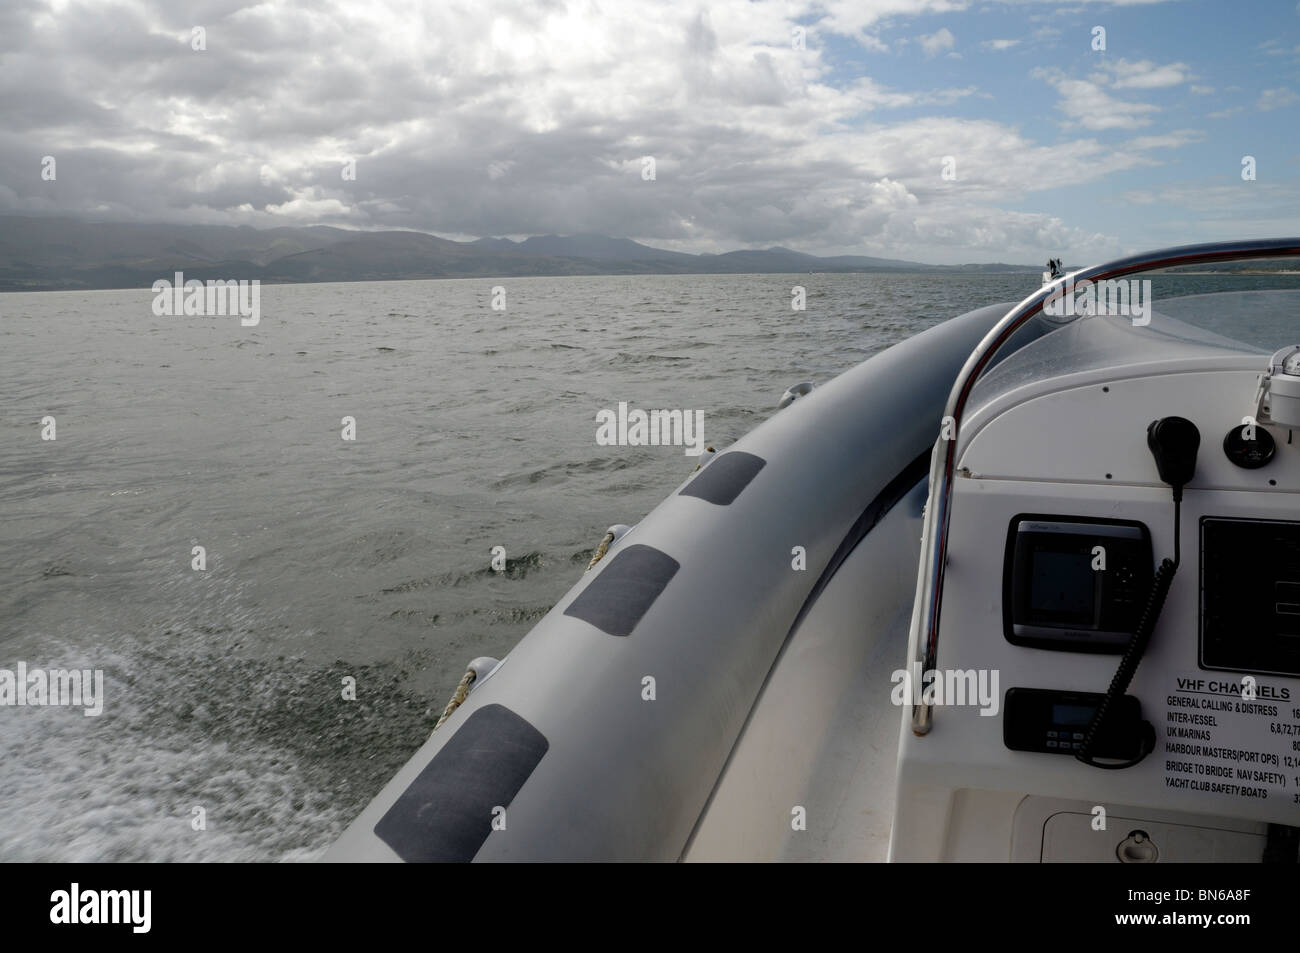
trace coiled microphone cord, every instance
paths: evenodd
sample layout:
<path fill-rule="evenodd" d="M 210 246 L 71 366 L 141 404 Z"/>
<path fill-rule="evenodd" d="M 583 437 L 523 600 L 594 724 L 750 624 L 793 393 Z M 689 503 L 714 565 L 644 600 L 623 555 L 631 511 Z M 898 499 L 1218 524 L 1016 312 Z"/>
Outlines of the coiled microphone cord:
<path fill-rule="evenodd" d="M 1113 705 L 1127 690 L 1147 647 L 1167 597 L 1180 562 L 1180 531 L 1181 487 L 1175 491 L 1174 514 L 1175 555 L 1173 559 L 1164 558 L 1155 574 L 1142 614 L 1104 698 L 1085 733 L 1085 738 L 1075 756 L 1078 760 L 1095 767 L 1107 769 L 1121 769 L 1130 767 L 1142 761 L 1155 747 L 1155 732 L 1149 722 L 1142 721 L 1141 752 L 1130 761 L 1107 763 L 1094 760 L 1092 751 Z"/>

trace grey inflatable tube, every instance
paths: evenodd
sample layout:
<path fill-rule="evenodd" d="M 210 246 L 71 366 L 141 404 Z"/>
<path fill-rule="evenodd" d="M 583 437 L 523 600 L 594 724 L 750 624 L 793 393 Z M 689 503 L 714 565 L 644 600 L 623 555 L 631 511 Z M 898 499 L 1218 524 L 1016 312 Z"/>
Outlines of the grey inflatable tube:
<path fill-rule="evenodd" d="M 854 523 L 905 467 L 933 445 L 952 383 L 969 353 L 1009 306 L 993 305 L 944 322 L 869 359 L 781 410 L 692 476 L 611 548 L 600 564 L 573 587 L 396 775 L 326 854 L 324 860 L 491 861 L 671 861 L 679 858 L 794 621 Z M 795 546 L 806 550 L 806 571 L 792 568 Z"/>

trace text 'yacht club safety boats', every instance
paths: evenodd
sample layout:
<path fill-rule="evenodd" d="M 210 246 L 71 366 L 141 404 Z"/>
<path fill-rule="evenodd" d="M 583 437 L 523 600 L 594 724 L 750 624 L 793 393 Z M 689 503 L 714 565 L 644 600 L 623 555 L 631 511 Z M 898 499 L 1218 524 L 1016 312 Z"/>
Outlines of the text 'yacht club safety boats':
<path fill-rule="evenodd" d="M 608 550 L 503 661 L 478 659 L 457 692 L 463 701 L 324 856 L 326 860 L 485 861 L 762 860 L 1035 861 L 1295 861 L 1300 813 L 1300 317 L 1300 292 L 1254 290 L 1159 299 L 1127 276 L 1169 268 L 1300 256 L 1300 238 L 1178 247 L 1058 275 L 1018 305 L 995 304 L 950 320 L 882 352 L 823 386 L 792 388 L 773 417 L 705 463 L 635 527 L 607 535 Z M 1234 340 L 1233 328 L 1250 326 L 1273 338 L 1265 349 Z"/>

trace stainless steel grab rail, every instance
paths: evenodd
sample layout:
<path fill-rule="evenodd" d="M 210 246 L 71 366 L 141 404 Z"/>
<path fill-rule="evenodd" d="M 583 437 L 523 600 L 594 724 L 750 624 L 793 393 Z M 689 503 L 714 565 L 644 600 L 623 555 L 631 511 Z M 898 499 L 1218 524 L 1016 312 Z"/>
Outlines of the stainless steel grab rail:
<path fill-rule="evenodd" d="M 919 576 L 917 598 L 921 608 L 909 637 L 909 669 L 919 662 L 922 675 L 936 669 L 938 632 L 946 561 L 957 442 L 963 414 L 973 387 L 999 350 L 1017 330 L 1042 309 L 1044 302 L 1081 281 L 1101 281 L 1166 267 L 1266 258 L 1300 256 L 1300 238 L 1278 239 L 1186 245 L 1128 257 L 1067 274 L 1036 291 L 1010 310 L 987 334 L 961 368 L 947 403 L 944 420 L 949 421 L 933 452 L 924 528 L 925 547 Z M 921 684 L 913 684 L 912 731 L 919 736 L 927 734 L 932 726 L 932 705 L 922 702 Z"/>

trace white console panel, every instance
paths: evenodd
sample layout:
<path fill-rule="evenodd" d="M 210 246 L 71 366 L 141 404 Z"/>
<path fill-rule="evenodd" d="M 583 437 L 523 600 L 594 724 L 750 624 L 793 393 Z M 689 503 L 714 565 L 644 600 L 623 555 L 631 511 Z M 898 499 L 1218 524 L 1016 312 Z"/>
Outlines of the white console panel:
<path fill-rule="evenodd" d="M 978 705 L 935 706 L 931 732 L 916 738 L 904 717 L 900 753 L 899 826 L 912 835 L 919 824 L 956 824 L 951 797 L 973 789 L 1057 799 L 1077 806 L 1038 826 L 1049 840 L 1026 847 L 1023 829 L 1016 852 L 1020 859 L 1044 851 L 1056 858 L 1076 836 L 1078 806 L 1112 806 L 1130 827 L 1173 811 L 1206 818 L 1205 831 L 1223 830 L 1224 841 L 1212 854 L 1235 857 L 1254 849 L 1264 822 L 1300 825 L 1300 678 L 1256 673 L 1253 702 L 1241 698 L 1242 671 L 1205 670 L 1199 663 L 1201 517 L 1300 522 L 1300 442 L 1286 428 L 1268 427 L 1278 446 L 1273 460 L 1261 469 L 1245 470 L 1225 458 L 1224 436 L 1249 412 L 1260 361 L 1226 356 L 1215 369 L 1202 360 L 1181 365 L 1089 372 L 1037 383 L 994 399 L 963 424 L 953 500 L 937 652 L 937 669 L 997 673 L 998 714 L 982 714 Z M 1195 474 L 1181 503 L 1182 561 L 1156 628 L 1127 693 L 1140 699 L 1142 717 L 1155 727 L 1157 747 L 1139 764 L 1119 771 L 1081 764 L 1072 755 L 1011 750 L 1004 745 L 1002 704 L 1012 687 L 1105 693 L 1121 657 L 1013 646 L 1004 635 L 1003 582 L 1009 526 L 1017 515 L 1042 514 L 1143 522 L 1150 532 L 1155 565 L 1174 552 L 1171 488 L 1161 483 L 1146 443 L 1148 423 L 1172 414 L 1194 421 L 1202 435 Z M 906 807 L 909 789 L 920 795 L 912 812 Z"/>

